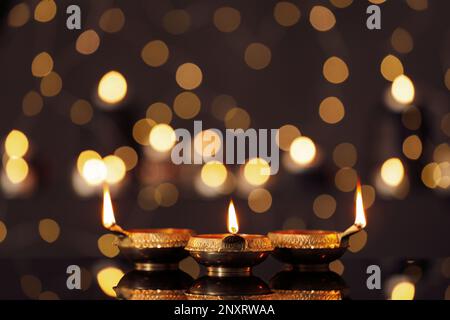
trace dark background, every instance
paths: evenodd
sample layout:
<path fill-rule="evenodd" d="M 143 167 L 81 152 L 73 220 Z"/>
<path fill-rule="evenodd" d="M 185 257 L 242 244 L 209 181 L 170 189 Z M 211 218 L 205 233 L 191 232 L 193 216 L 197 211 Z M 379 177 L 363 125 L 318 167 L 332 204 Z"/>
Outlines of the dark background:
<path fill-rule="evenodd" d="M 105 232 L 100 221 L 101 197 L 81 198 L 73 191 L 71 176 L 78 154 L 85 149 L 93 149 L 102 154 L 112 153 L 119 146 L 130 145 L 142 152 L 131 136 L 133 122 L 145 116 L 145 111 L 151 102 L 164 101 L 170 106 L 175 96 L 182 91 L 175 81 L 175 68 L 187 61 L 195 62 L 203 71 L 203 83 L 194 92 L 202 99 L 202 109 L 197 117 L 207 126 L 223 129 L 223 123 L 211 117 L 211 103 L 218 94 L 229 94 L 250 114 L 253 128 L 277 128 L 287 123 L 295 124 L 324 150 L 324 165 L 317 175 L 292 175 L 282 168 L 267 187 L 273 195 L 272 209 L 262 214 L 253 214 L 248 207 L 246 199 L 235 197 L 242 232 L 262 233 L 281 228 L 288 217 L 300 217 L 308 228 L 345 229 L 354 219 L 353 193 L 342 193 L 334 186 L 334 175 L 338 169 L 333 163 L 332 152 L 337 143 L 352 142 L 358 149 L 358 161 L 355 167 L 364 183 L 373 185 L 373 173 L 385 159 L 392 156 L 401 156 L 411 183 L 409 194 L 404 200 L 385 199 L 377 194 L 375 203 L 368 211 L 368 244 L 357 254 L 359 258 L 377 258 L 406 257 L 440 259 L 449 256 L 450 198 L 427 188 L 420 181 L 421 168 L 431 161 L 433 147 L 449 140 L 440 129 L 440 120 L 449 110 L 449 93 L 444 82 L 445 71 L 450 67 L 450 32 L 448 20 L 449 5 L 447 1 L 431 0 L 426 11 L 414 11 L 403 1 L 388 1 L 382 5 L 382 30 L 370 31 L 365 26 L 367 2 L 356 0 L 346 9 L 336 9 L 327 1 L 293 1 L 301 11 L 300 21 L 294 27 L 284 28 L 273 19 L 273 1 L 58 1 L 57 17 L 48 23 L 38 23 L 32 19 L 21 28 L 10 28 L 6 22 L 7 13 L 16 1 L 2 1 L 2 16 L 0 40 L 0 109 L 0 136 L 5 137 L 14 127 L 26 133 L 30 141 L 34 165 L 39 177 L 39 186 L 28 198 L 9 199 L 0 195 L 0 219 L 7 225 L 8 235 L 0 245 L 0 259 L 101 257 L 96 240 Z M 228 196 L 206 200 L 178 182 L 177 168 L 170 181 L 179 187 L 180 197 L 174 206 L 147 212 L 139 208 L 136 198 L 142 185 L 139 169 L 146 160 L 141 153 L 139 167 L 128 173 L 128 182 L 114 198 L 117 220 L 125 227 L 190 227 L 201 233 L 224 232 Z M 405 132 L 398 114 L 388 111 L 383 104 L 383 91 L 390 85 L 379 72 L 381 60 L 391 52 L 399 57 L 416 87 L 416 102 L 423 114 L 424 153 L 417 162 L 402 157 L 401 147 Z M 21 106 L 23 97 L 30 89 L 39 91 L 39 79 L 33 77 L 30 70 L 32 59 L 42 50 L 51 53 L 58 73 L 63 81 L 63 90 L 54 98 L 45 98 L 43 111 L 35 117 L 24 117 Z M 120 70 L 128 80 L 129 98 L 123 108 L 109 112 L 96 107 L 92 97 L 101 76 L 111 69 Z M 170 59 L 159 68 L 149 68 L 140 57 L 141 48 L 151 39 L 162 39 L 170 48 Z M 347 115 L 338 125 L 327 125 L 319 118 L 318 107 L 323 98 L 329 95 L 337 95 L 345 105 Z M 272 58 L 269 67 L 259 71 L 248 68 L 243 59 L 245 47 L 252 42 L 262 42 L 271 49 Z M 182 35 L 170 35 L 161 25 L 162 16 L 172 8 L 184 8 L 191 16 L 191 27 Z M 323 62 L 331 55 L 339 56 L 349 65 L 350 77 L 345 83 L 338 85 L 329 84 L 322 75 Z M 219 32 L 211 22 L 214 11 L 225 4 L 241 12 L 241 25 L 230 34 Z M 317 32 L 308 21 L 309 9 L 319 2 L 333 11 L 338 21 L 330 32 Z M 99 16 L 111 6 L 121 7 L 127 20 L 119 33 L 103 33 L 98 24 Z M 77 126 L 70 121 L 70 106 L 78 98 L 89 99 L 94 107 L 94 119 L 86 126 Z M 81 32 L 91 28 L 97 31 L 101 39 L 100 48 L 93 54 L 85 56 L 75 51 L 75 41 Z M 320 220 L 312 212 L 312 202 L 321 193 L 330 193 L 337 201 L 337 210 L 330 219 Z M 397 26 L 407 29 L 414 39 L 414 50 L 408 54 L 396 54 L 390 43 L 390 36 Z M 38 224 L 42 218 L 52 218 L 61 226 L 60 238 L 50 245 L 39 237 Z M 82 31 L 67 31 L 65 7 L 76 2 L 82 9 Z M 174 117 L 172 126 L 192 129 L 192 121 Z M 388 127 L 393 134 L 387 138 L 380 133 Z M 32 9 L 37 1 L 27 1 Z M 351 253 L 342 260 L 353 258 Z"/>

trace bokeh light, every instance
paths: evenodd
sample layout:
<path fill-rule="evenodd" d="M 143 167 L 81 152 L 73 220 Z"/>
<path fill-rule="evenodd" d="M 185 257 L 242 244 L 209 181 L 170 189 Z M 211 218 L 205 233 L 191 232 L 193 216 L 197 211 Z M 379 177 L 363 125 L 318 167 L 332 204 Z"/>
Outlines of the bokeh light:
<path fill-rule="evenodd" d="M 121 30 L 123 27 L 125 23 L 125 16 L 123 12 L 120 8 L 111 8 L 107 10 L 101 15 L 99 22 L 99 25 L 102 30 L 109 33 L 115 33 Z"/>
<path fill-rule="evenodd" d="M 40 235 L 43 240 L 49 243 L 52 243 L 56 241 L 59 237 L 60 233 L 60 229 L 59 225 L 56 221 L 52 219 L 47 218 L 45 219 L 40 220 L 38 228 L 39 232 Z"/>
<path fill-rule="evenodd" d="M 18 130 L 12 130 L 8 135 L 6 138 L 5 143 L 5 151 L 7 155 L 11 158 L 20 158 L 24 156 L 27 152 L 29 147 L 29 142 L 27 136 L 22 132 Z"/>
<path fill-rule="evenodd" d="M 321 219 L 327 219 L 329 218 L 335 213 L 337 204 L 335 198 L 332 196 L 327 194 L 324 194 L 317 196 L 313 203 L 313 210 L 315 214 L 315 215 Z"/>
<path fill-rule="evenodd" d="M 263 213 L 267 211 L 271 208 L 272 202 L 272 196 L 270 192 L 266 189 L 262 188 L 258 188 L 251 191 L 248 196 L 248 205 L 251 210 L 256 213 Z"/>
<path fill-rule="evenodd" d="M 35 56 L 32 62 L 31 69 L 33 76 L 38 77 L 43 77 L 48 75 L 53 69 L 54 63 L 52 58 L 50 54 L 49 53 L 44 51 Z"/>
<path fill-rule="evenodd" d="M 235 31 L 239 26 L 241 22 L 241 16 L 239 11 L 234 8 L 230 7 L 222 7 L 215 10 L 213 18 L 213 22 L 216 28 L 220 31 L 225 33 L 229 33 Z"/>
<path fill-rule="evenodd" d="M 398 103 L 405 104 L 409 104 L 414 101 L 415 93 L 415 89 L 413 84 L 410 78 L 405 75 L 401 75 L 394 79 L 391 88 L 391 93 L 393 97 Z"/>
<path fill-rule="evenodd" d="M 8 158 L 5 168 L 6 174 L 9 180 L 14 184 L 18 184 L 22 182 L 27 178 L 29 171 L 29 167 L 27 163 L 24 159 L 20 158 L 10 158 L 9 160 Z"/>
<path fill-rule="evenodd" d="M 145 45 L 141 52 L 141 57 L 145 63 L 149 66 L 154 67 L 158 67 L 166 63 L 169 57 L 169 49 L 165 42 L 158 40 L 152 40 Z"/>
<path fill-rule="evenodd" d="M 173 106 L 176 115 L 183 119 L 189 119 L 193 118 L 199 114 L 201 107 L 201 102 L 197 95 L 192 92 L 186 91 L 177 95 L 174 101 Z"/>
<path fill-rule="evenodd" d="M 391 300 L 413 300 L 415 295 L 415 287 L 413 283 L 406 281 L 402 281 L 395 285 L 391 293 Z"/>
<path fill-rule="evenodd" d="M 157 124 L 151 129 L 149 137 L 150 145 L 157 151 L 162 152 L 166 152 L 170 150 L 174 145 L 176 141 L 176 136 L 175 132 L 172 127 L 166 124 Z"/>
<path fill-rule="evenodd" d="M 204 164 L 201 170 L 201 179 L 207 186 L 211 187 L 216 188 L 222 185 L 226 181 L 227 177 L 227 170 L 225 166 L 221 162 L 217 161 L 211 161 L 205 164 Z"/>
<path fill-rule="evenodd" d="M 404 178 L 405 172 L 404 167 L 402 161 L 398 158 L 390 158 L 384 162 L 381 168 L 381 177 L 384 182 L 389 186 L 396 187 L 400 185 Z"/>
<path fill-rule="evenodd" d="M 102 184 L 105 180 L 107 176 L 107 168 L 103 160 L 97 159 L 89 159 L 84 163 L 82 171 L 82 175 L 86 182 L 90 185 L 96 186 Z"/>
<path fill-rule="evenodd" d="M 176 75 L 176 81 L 180 87 L 186 90 L 192 90 L 200 86 L 201 82 L 202 82 L 203 76 L 201 69 L 197 65 L 193 63 L 184 63 L 177 68 Z"/>
<path fill-rule="evenodd" d="M 81 33 L 78 37 L 75 44 L 76 50 L 80 53 L 84 55 L 89 55 L 95 52 L 96 52 L 100 45 L 100 38 L 96 31 L 90 29 Z"/>
<path fill-rule="evenodd" d="M 349 76 L 349 71 L 346 63 L 339 57 L 333 56 L 326 60 L 323 66 L 323 77 L 331 83 L 335 84 L 339 84 L 345 82 Z"/>
<path fill-rule="evenodd" d="M 333 28 L 336 23 L 336 19 L 332 11 L 327 8 L 326 7 L 317 5 L 318 6 L 315 6 L 311 9 L 309 19 L 312 26 L 317 30 L 323 32 L 328 31 Z"/>
<path fill-rule="evenodd" d="M 124 161 L 119 157 L 115 155 L 109 155 L 103 159 L 103 162 L 106 168 L 106 174 L 105 181 L 109 183 L 110 184 L 115 184 L 123 180 L 125 176 L 126 172 L 126 167 Z"/>
<path fill-rule="evenodd" d="M 98 96 L 102 101 L 108 104 L 112 105 L 120 103 L 126 96 L 128 87 L 127 82 L 125 78 L 122 74 L 117 71 L 110 71 L 103 75 L 99 82 L 97 90 Z"/>
<path fill-rule="evenodd" d="M 311 164 L 314 160 L 316 156 L 316 147 L 314 143 L 310 138 L 303 136 L 297 138 L 291 143 L 290 150 L 290 156 L 295 163 L 302 165 L 307 165 Z"/>
<path fill-rule="evenodd" d="M 319 115 L 323 121 L 329 124 L 336 124 L 341 121 L 344 117 L 345 113 L 345 109 L 343 103 L 336 97 L 329 97 L 324 99 L 321 103 L 319 107 Z"/>
<path fill-rule="evenodd" d="M 299 8 L 294 4 L 290 2 L 284 1 L 280 1 L 275 5 L 274 10 L 274 17 L 277 22 L 278 23 L 282 26 L 286 27 L 290 27 L 296 24 L 300 19 L 301 14 Z"/>
<path fill-rule="evenodd" d="M 118 268 L 114 267 L 106 267 L 102 269 L 97 273 L 97 281 L 99 286 L 103 292 L 107 295 L 111 297 L 116 297 L 116 294 L 113 288 L 115 287 L 123 276 L 124 274 L 122 270 Z"/>
<path fill-rule="evenodd" d="M 267 161 L 261 158 L 252 158 L 245 164 L 244 169 L 244 177 L 248 183 L 254 186 L 259 186 L 265 184 L 269 180 L 270 176 L 270 166 Z"/>
<path fill-rule="evenodd" d="M 244 59 L 247 65 L 251 68 L 255 70 L 261 70 L 267 67 L 270 63 L 272 54 L 270 49 L 265 45 L 261 43 L 252 43 L 245 49 Z"/>

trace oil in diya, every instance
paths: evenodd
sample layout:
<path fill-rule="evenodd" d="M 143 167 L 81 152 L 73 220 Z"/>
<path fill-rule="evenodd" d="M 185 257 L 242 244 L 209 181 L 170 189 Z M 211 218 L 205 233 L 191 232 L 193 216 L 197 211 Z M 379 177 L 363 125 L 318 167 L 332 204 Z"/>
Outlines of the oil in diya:
<path fill-rule="evenodd" d="M 189 229 L 164 228 L 154 229 L 137 229 L 125 230 L 116 223 L 109 188 L 105 184 L 103 196 L 103 200 L 102 221 L 105 228 L 118 235 L 117 245 L 122 255 L 129 260 L 134 263 L 135 269 L 148 271 L 157 270 L 177 269 L 180 261 L 188 255 L 184 248 L 194 231 Z"/>
<path fill-rule="evenodd" d="M 273 249 L 273 247 L 268 237 L 262 235 L 252 234 L 238 234 L 239 228 L 234 203 L 230 201 L 228 212 L 228 229 L 229 233 L 221 234 L 205 234 L 193 236 L 190 238 L 185 248 L 196 261 L 207 268 L 208 276 L 221 277 L 251 276 L 252 267 L 264 261 Z"/>
<path fill-rule="evenodd" d="M 273 254 L 276 259 L 291 266 L 306 270 L 327 270 L 329 263 L 341 257 L 347 250 L 350 236 L 359 232 L 366 226 L 366 221 L 362 197 L 361 186 L 358 180 L 356 194 L 356 211 L 354 224 L 343 232 L 320 230 L 282 230 L 270 232 L 268 236 L 272 242 L 274 249 Z"/>

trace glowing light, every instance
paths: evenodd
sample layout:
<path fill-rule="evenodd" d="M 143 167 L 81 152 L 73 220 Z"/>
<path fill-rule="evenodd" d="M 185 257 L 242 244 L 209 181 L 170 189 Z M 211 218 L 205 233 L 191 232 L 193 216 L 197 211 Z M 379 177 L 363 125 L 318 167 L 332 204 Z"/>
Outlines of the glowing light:
<path fill-rule="evenodd" d="M 391 300 L 413 300 L 415 295 L 415 287 L 413 283 L 407 281 L 403 281 L 397 284 L 396 284 L 392 291 L 391 296 Z"/>
<path fill-rule="evenodd" d="M 249 160 L 246 164 L 244 168 L 244 176 L 248 183 L 252 185 L 257 186 L 262 185 L 267 182 L 270 176 L 270 166 L 267 161 L 261 158 L 254 158 Z"/>
<path fill-rule="evenodd" d="M 231 200 L 229 205 L 228 212 L 228 221 L 227 228 L 228 226 L 228 231 L 233 234 L 237 234 L 239 230 L 239 227 L 236 213 L 233 201 Z"/>
<path fill-rule="evenodd" d="M 105 180 L 110 184 L 115 184 L 121 181 L 122 181 L 125 176 L 126 172 L 126 167 L 124 162 L 120 157 L 113 155 L 112 155 L 105 157 L 103 160 L 104 164 L 106 167 L 107 171 L 106 178 Z"/>
<path fill-rule="evenodd" d="M 393 158 L 386 160 L 383 164 L 381 168 L 381 177 L 384 182 L 388 185 L 392 187 L 395 187 L 400 185 L 404 178 L 404 167 L 400 159 L 396 158 Z"/>
<path fill-rule="evenodd" d="M 357 182 L 356 199 L 356 211 L 355 220 L 354 224 L 360 228 L 364 228 L 367 224 L 366 220 L 364 207 L 362 194 L 361 185 L 359 181 Z"/>
<path fill-rule="evenodd" d="M 60 234 L 60 229 L 59 225 L 55 220 L 51 219 L 42 219 L 39 223 L 39 233 L 42 239 L 48 243 L 52 243 L 57 240 Z"/>
<path fill-rule="evenodd" d="M 125 97 L 127 93 L 127 82 L 123 75 L 116 71 L 110 71 L 103 76 L 100 81 L 98 85 L 98 90 L 97 90 L 99 98 L 106 103 L 111 105 L 116 104 L 122 101 Z"/>
<path fill-rule="evenodd" d="M 93 159 L 97 159 L 101 160 L 102 159 L 100 155 L 95 151 L 91 150 L 85 150 L 79 154 L 77 161 L 77 169 L 80 175 L 82 175 L 84 166 L 87 161 Z"/>
<path fill-rule="evenodd" d="M 218 161 L 212 161 L 203 165 L 201 172 L 201 179 L 207 186 L 211 187 L 216 188 L 222 185 L 226 181 L 227 175 L 227 170 L 223 164 Z"/>
<path fill-rule="evenodd" d="M 90 185 L 99 185 L 104 182 L 107 176 L 107 169 L 105 164 L 102 160 L 96 159 L 91 159 L 86 161 L 83 167 L 82 171 L 82 175 L 86 182 Z"/>
<path fill-rule="evenodd" d="M 205 157 L 212 157 L 217 154 L 220 150 L 222 145 L 222 140 L 220 135 L 214 130 L 209 129 L 201 132 L 196 135 L 194 139 L 194 149 L 196 153 Z"/>
<path fill-rule="evenodd" d="M 201 84 L 203 76 L 200 68 L 196 64 L 190 63 L 186 63 L 179 66 L 176 72 L 176 81 L 180 87 L 187 90 L 191 90 L 197 88 Z"/>
<path fill-rule="evenodd" d="M 172 127 L 166 124 L 157 124 L 151 129 L 149 138 L 150 144 L 156 151 L 163 152 L 169 151 L 172 148 L 176 141 L 176 136 L 175 132 Z"/>
<path fill-rule="evenodd" d="M 29 171 L 29 168 L 27 163 L 24 159 L 20 158 L 14 159 L 12 158 L 7 161 L 5 168 L 8 179 L 14 184 L 18 184 L 24 181 L 28 175 Z"/>
<path fill-rule="evenodd" d="M 34 18 L 35 20 L 43 23 L 51 21 L 55 16 L 57 11 L 57 6 L 54 0 L 41 0 L 37 5 L 35 8 L 34 14 Z"/>
<path fill-rule="evenodd" d="M 7 155 L 12 158 L 20 158 L 24 156 L 28 150 L 29 144 L 28 140 L 25 134 L 22 132 L 18 130 L 12 130 L 8 135 L 6 138 L 5 143 L 5 150 Z"/>
<path fill-rule="evenodd" d="M 105 234 L 100 237 L 97 242 L 98 248 L 101 253 L 105 256 L 111 258 L 115 257 L 119 254 L 119 250 L 115 243 L 117 239 L 117 236 L 109 233 L 110 234 Z"/>
<path fill-rule="evenodd" d="M 316 155 L 316 148 L 314 143 L 309 137 L 302 136 L 295 139 L 292 143 L 290 147 L 290 156 L 295 163 L 302 165 L 307 165 L 311 163 L 315 159 Z"/>
<path fill-rule="evenodd" d="M 391 93 L 393 97 L 398 103 L 405 104 L 411 104 L 414 100 L 415 94 L 415 90 L 414 85 L 410 78 L 404 75 L 399 75 L 401 76 L 396 77 L 392 84 L 391 89 Z"/>
<path fill-rule="evenodd" d="M 48 75 L 53 69 L 54 63 L 52 58 L 51 55 L 44 51 L 35 56 L 35 58 L 33 59 L 31 68 L 33 76 L 38 77 L 43 77 Z"/>
<path fill-rule="evenodd" d="M 98 272 L 97 277 L 97 281 L 102 291 L 107 295 L 112 297 L 116 297 L 116 294 L 113 288 L 117 285 L 124 274 L 123 271 L 115 267 L 106 267 Z"/>
<path fill-rule="evenodd" d="M 105 228 L 109 228 L 116 224 L 112 202 L 108 186 L 106 185 L 104 187 L 103 194 L 103 198 L 102 219 L 102 223 Z"/>

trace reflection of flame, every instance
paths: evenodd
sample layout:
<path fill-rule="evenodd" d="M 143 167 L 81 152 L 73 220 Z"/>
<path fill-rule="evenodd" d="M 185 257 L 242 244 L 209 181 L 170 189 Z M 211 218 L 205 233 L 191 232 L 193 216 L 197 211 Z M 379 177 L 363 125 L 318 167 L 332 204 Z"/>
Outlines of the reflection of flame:
<path fill-rule="evenodd" d="M 228 231 L 233 234 L 234 234 L 238 233 L 239 229 L 235 208 L 232 200 L 231 200 L 229 205 L 228 212 Z"/>
<path fill-rule="evenodd" d="M 356 213 L 355 220 L 354 224 L 360 228 L 364 228 L 366 225 L 366 219 L 364 209 L 362 196 L 361 185 L 359 181 L 358 181 L 357 185 L 356 204 Z"/>
<path fill-rule="evenodd" d="M 107 228 L 111 228 L 112 226 L 116 224 L 111 198 L 108 186 L 106 184 L 104 187 L 103 202 L 102 219 L 103 227 Z"/>

